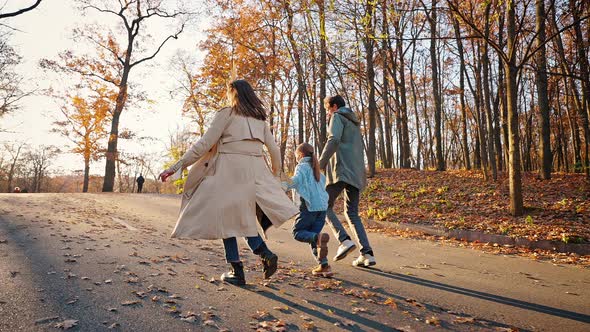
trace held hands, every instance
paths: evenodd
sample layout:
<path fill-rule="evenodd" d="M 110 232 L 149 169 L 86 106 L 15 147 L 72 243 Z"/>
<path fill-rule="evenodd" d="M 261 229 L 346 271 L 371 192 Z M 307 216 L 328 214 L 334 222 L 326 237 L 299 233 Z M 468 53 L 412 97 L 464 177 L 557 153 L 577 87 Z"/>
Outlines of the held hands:
<path fill-rule="evenodd" d="M 174 174 L 174 172 L 173 171 L 165 170 L 157 177 L 163 181 L 161 182 L 166 182 L 167 178 Z"/>

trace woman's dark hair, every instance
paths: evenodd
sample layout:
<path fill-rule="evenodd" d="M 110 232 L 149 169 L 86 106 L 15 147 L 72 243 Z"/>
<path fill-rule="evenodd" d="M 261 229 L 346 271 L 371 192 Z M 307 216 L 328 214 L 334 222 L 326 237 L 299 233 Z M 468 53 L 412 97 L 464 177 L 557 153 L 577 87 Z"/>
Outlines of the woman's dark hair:
<path fill-rule="evenodd" d="M 250 84 L 244 80 L 235 80 L 229 84 L 228 95 L 233 112 L 240 115 L 265 121 L 267 116 L 265 107 L 261 100 L 256 95 Z"/>
<path fill-rule="evenodd" d="M 315 155 L 313 146 L 307 143 L 303 143 L 298 146 L 296 150 L 301 153 L 304 157 L 311 157 L 311 159 L 310 163 L 312 167 L 314 173 L 314 177 L 317 183 L 318 182 L 320 181 L 320 169 L 318 160 Z"/>
<path fill-rule="evenodd" d="M 327 105 L 331 106 L 335 104 L 339 108 L 346 106 L 344 99 L 339 95 L 333 95 L 335 96 L 330 96 L 325 98 L 325 101 L 329 104 Z"/>

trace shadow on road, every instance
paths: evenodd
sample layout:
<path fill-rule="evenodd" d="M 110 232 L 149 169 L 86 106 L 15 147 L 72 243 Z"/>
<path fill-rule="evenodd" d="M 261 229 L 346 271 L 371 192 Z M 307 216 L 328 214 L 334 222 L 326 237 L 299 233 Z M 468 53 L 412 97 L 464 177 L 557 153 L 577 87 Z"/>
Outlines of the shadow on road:
<path fill-rule="evenodd" d="M 468 323 L 474 327 L 487 328 L 494 327 L 499 329 L 504 328 L 508 331 L 512 326 L 503 323 L 482 318 L 476 317 L 477 319 L 473 322 Z M 408 299 L 399 295 L 388 292 L 380 288 L 371 288 L 371 291 L 387 298 L 395 299 L 401 303 L 408 302 Z M 447 309 L 426 303 L 420 303 L 425 309 L 432 313 L 441 313 L 445 312 L 450 313 Z M 342 281 L 343 285 L 361 288 L 365 288 L 365 286 L 345 279 L 333 278 Z M 465 316 L 467 315 L 463 313 L 453 313 L 458 318 Z M 517 331 L 524 332 L 530 332 L 530 330 L 519 327 Z M 448 325 L 443 324 L 443 327 L 451 329 L 453 325 Z M 365 271 L 381 271 L 370 268 Z"/>
<path fill-rule="evenodd" d="M 303 306 L 300 304 L 296 303 L 276 294 L 266 291 L 259 291 L 252 289 L 247 289 L 257 295 L 263 296 L 269 299 L 282 303 L 289 307 L 300 311 L 310 316 L 316 317 L 318 319 L 333 324 L 340 322 L 340 320 L 334 317 L 331 317 L 319 311 L 309 307 Z M 368 327 L 384 331 L 391 330 L 391 327 L 350 314 L 336 308 L 330 307 L 336 314 L 345 318 L 358 324 L 366 325 Z M 357 326 L 344 326 L 342 323 L 339 327 L 340 330 L 357 331 L 365 331 Z M 310 301 L 308 302 L 321 307 L 327 306 L 320 303 Z M 342 313 L 346 314 L 346 316 L 340 314 Z"/>
<path fill-rule="evenodd" d="M 454 293 L 489 301 L 511 306 L 533 311 L 586 323 L 590 323 L 590 316 L 584 314 L 546 306 L 519 300 L 465 288 L 459 287 L 406 275 L 393 272 L 389 272 L 372 268 L 369 268 L 365 271 L 376 275 L 423 286 Z"/>

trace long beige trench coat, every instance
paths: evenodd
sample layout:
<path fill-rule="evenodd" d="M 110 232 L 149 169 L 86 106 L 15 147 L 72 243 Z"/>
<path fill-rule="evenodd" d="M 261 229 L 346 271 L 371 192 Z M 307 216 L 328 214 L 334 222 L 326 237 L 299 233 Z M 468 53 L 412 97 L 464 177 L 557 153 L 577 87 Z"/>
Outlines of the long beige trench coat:
<path fill-rule="evenodd" d="M 208 130 L 200 140 L 196 142 L 170 170 L 175 170 L 192 165 L 184 189 L 179 217 L 171 236 L 179 238 L 210 239 L 256 236 L 258 232 L 256 210 L 257 205 L 268 217 L 274 226 L 279 226 L 299 212 L 296 207 L 281 188 L 279 180 L 275 178 L 267 166 L 263 154 L 263 144 L 267 147 L 270 156 L 273 172 L 277 177 L 280 173 L 281 163 L 279 150 L 267 124 L 263 121 L 234 114 L 230 108 L 224 108 L 217 113 Z"/>

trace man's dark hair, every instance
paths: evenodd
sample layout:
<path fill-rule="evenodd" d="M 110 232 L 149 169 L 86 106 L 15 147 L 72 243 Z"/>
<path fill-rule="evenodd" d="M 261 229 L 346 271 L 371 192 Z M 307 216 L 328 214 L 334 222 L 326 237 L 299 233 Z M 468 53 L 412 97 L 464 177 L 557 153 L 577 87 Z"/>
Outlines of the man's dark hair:
<path fill-rule="evenodd" d="M 346 104 L 343 98 L 339 95 L 336 95 L 326 98 L 329 106 L 336 104 L 338 108 L 340 108 L 346 106 Z"/>

